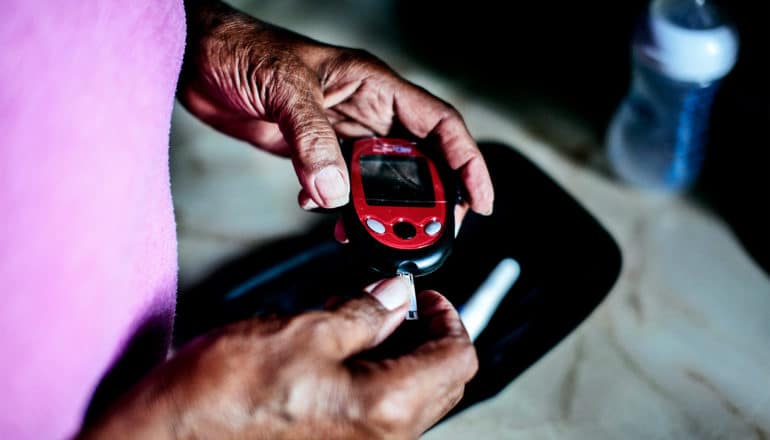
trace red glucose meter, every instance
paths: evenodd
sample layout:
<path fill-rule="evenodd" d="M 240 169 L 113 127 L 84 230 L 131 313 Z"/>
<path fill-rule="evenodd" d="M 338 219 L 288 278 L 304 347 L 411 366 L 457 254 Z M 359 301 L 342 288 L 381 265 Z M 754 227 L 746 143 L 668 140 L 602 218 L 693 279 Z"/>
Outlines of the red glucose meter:
<path fill-rule="evenodd" d="M 451 170 L 441 160 L 437 160 L 422 150 L 417 142 L 393 138 L 370 137 L 352 141 L 352 148 L 347 152 L 351 186 L 351 200 L 343 216 L 345 228 L 352 245 L 374 270 L 388 274 L 408 272 L 416 276 L 427 274 L 437 269 L 449 255 L 454 238 L 454 208 L 459 194 Z"/>

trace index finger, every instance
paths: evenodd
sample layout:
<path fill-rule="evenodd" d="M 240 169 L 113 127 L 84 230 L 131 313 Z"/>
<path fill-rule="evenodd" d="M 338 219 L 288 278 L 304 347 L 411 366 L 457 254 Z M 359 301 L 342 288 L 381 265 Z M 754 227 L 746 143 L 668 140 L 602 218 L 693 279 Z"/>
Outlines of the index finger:
<path fill-rule="evenodd" d="M 494 191 L 490 176 L 485 162 L 476 144 L 459 113 L 451 106 L 418 86 L 403 81 L 397 86 L 394 96 L 394 110 L 402 124 L 411 132 L 420 137 L 434 135 L 439 141 L 441 148 L 450 167 L 454 170 L 459 171 L 463 182 L 471 198 L 470 203 L 473 210 L 481 214 L 490 215 L 493 209 Z"/>
<path fill-rule="evenodd" d="M 403 354 L 387 357 L 387 362 L 373 368 L 364 368 L 382 375 L 383 382 L 391 385 L 415 381 L 408 387 L 417 392 L 435 391 L 442 388 L 463 385 L 472 378 L 478 367 L 477 357 L 472 343 L 463 325 L 458 312 L 448 300 L 436 291 L 429 290 L 418 293 L 417 298 L 422 331 L 409 333 L 408 337 L 421 339 L 414 349 Z"/>
<path fill-rule="evenodd" d="M 424 383 L 427 387 L 434 388 L 442 381 L 447 385 L 465 384 L 474 376 L 478 368 L 478 361 L 474 347 L 463 325 L 459 314 L 452 304 L 443 296 L 436 291 L 428 290 L 419 293 L 417 297 L 421 318 L 426 321 L 427 329 L 426 340 L 412 352 L 403 358 L 410 368 L 416 368 L 424 377 Z"/>
<path fill-rule="evenodd" d="M 358 298 L 349 300 L 329 311 L 327 319 L 321 331 L 315 330 L 320 338 L 319 345 L 324 346 L 332 356 L 343 359 L 379 344 L 392 333 L 404 319 L 408 296 L 409 286 L 401 277 L 394 277 L 370 286 L 365 289 L 366 294 Z"/>
<path fill-rule="evenodd" d="M 465 384 L 476 374 L 478 366 L 475 350 L 460 320 L 459 315 L 449 301 L 435 291 L 425 291 L 417 295 L 421 318 L 427 325 L 426 340 L 414 350 L 407 354 L 394 358 L 387 358 L 379 362 L 360 360 L 353 365 L 355 376 L 360 385 L 364 407 L 375 421 L 382 421 L 389 425 L 407 424 L 416 426 L 420 432 L 430 427 L 453 407 L 461 398 Z"/>

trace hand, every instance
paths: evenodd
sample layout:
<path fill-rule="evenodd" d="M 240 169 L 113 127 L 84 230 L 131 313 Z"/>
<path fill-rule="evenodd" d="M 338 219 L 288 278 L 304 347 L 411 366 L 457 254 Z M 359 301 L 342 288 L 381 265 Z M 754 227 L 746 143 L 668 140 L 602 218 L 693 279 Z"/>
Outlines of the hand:
<path fill-rule="evenodd" d="M 494 194 L 486 164 L 458 112 L 449 105 L 400 77 L 378 59 L 362 51 L 326 45 L 259 21 L 214 0 L 188 1 L 188 47 L 178 95 L 181 102 L 196 116 L 221 131 L 273 153 L 291 157 L 302 188 L 299 197 L 300 206 L 307 209 L 318 207 L 331 208 L 347 204 L 350 180 L 337 141 L 338 136 L 353 137 L 375 134 L 386 135 L 397 122 L 419 138 L 431 136 L 437 139 L 450 166 L 459 172 L 470 196 L 470 208 L 482 214 L 491 214 Z"/>
<path fill-rule="evenodd" d="M 462 397 L 464 385 L 475 374 L 477 363 L 475 352 L 455 310 L 445 298 L 433 291 L 422 292 L 418 297 L 421 316 L 427 330 L 413 351 L 381 360 L 368 360 L 359 353 L 379 345 L 403 320 L 407 305 L 407 285 L 399 277 L 368 287 L 369 294 L 343 303 L 333 310 L 307 313 L 290 319 L 246 321 L 229 326 L 193 342 L 152 373 L 110 411 L 105 418 L 82 434 L 82 438 L 263 438 L 267 439 L 328 438 L 416 438 L 449 411 Z"/>

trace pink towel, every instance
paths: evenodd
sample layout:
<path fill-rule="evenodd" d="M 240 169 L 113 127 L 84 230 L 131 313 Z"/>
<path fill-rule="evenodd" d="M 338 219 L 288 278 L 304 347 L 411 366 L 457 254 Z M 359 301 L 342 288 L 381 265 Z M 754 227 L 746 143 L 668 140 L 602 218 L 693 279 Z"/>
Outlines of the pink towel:
<path fill-rule="evenodd" d="M 184 13 L 182 0 L 79 1 L 4 0 L 0 6 L 0 277 L 0 439 L 45 439 L 70 437 L 77 431 L 97 387 L 102 382 L 94 408 L 111 399 L 166 354 L 173 317 L 176 283 L 176 239 L 168 169 L 168 139 L 173 96 L 184 48 Z M 102 377 L 114 366 L 118 366 L 105 382 Z"/>

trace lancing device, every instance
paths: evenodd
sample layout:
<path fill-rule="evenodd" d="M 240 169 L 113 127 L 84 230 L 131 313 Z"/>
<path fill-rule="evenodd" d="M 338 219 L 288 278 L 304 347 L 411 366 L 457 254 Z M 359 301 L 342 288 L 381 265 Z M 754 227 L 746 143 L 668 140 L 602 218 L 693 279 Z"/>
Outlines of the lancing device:
<path fill-rule="evenodd" d="M 407 278 L 412 287 L 409 310 L 406 319 L 413 320 L 418 318 L 417 305 L 414 290 L 414 277 L 428 274 L 438 269 L 450 254 L 455 235 L 454 208 L 459 197 L 458 186 L 450 169 L 428 144 L 396 138 L 370 137 L 342 143 L 350 148 L 346 152 L 351 184 L 351 201 L 343 212 L 344 227 L 353 249 L 374 270 L 388 276 L 398 275 Z"/>

